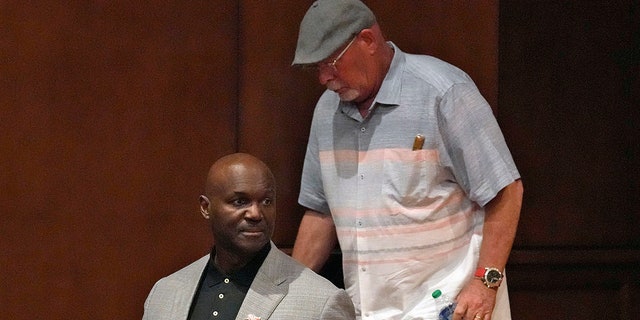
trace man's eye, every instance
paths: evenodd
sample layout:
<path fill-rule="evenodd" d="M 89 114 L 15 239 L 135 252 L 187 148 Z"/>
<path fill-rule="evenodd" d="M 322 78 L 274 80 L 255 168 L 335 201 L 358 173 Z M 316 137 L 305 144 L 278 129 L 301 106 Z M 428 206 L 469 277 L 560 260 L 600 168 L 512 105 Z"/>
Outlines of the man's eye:
<path fill-rule="evenodd" d="M 272 204 L 273 200 L 272 202 L 272 199 L 268 198 L 269 199 L 264 199 L 263 201 L 263 205 L 267 205 L 267 206 Z"/>
<path fill-rule="evenodd" d="M 247 204 L 249 202 L 245 199 L 241 198 L 240 199 L 236 199 L 232 201 L 232 204 L 235 206 L 242 206 Z"/>

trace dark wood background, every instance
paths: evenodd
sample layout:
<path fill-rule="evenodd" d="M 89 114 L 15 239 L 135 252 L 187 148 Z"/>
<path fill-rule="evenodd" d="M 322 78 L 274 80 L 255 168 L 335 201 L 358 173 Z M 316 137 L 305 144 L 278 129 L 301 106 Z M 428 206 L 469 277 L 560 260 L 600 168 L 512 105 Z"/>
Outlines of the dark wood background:
<path fill-rule="evenodd" d="M 207 253 L 212 241 L 205 221 L 200 218 L 197 202 L 208 166 L 220 156 L 237 151 L 254 153 L 270 165 L 278 179 L 278 221 L 274 240 L 283 250 L 291 247 L 302 212 L 296 201 L 303 156 L 314 102 L 322 90 L 314 76 L 291 67 L 299 22 L 311 1 L 289 0 L 245 1 L 46 1 L 0 1 L 0 299 L 1 319 L 140 319 L 143 301 L 155 281 Z M 640 239 L 639 113 L 640 7 L 637 0 L 604 1 L 553 1 L 523 0 L 455 1 L 365 0 L 376 13 L 387 36 L 407 52 L 431 54 L 466 69 L 494 109 L 524 180 L 525 196 L 520 226 L 508 268 L 513 319 L 634 319 L 640 312 Z M 340 270 L 327 270 L 330 278 Z"/>

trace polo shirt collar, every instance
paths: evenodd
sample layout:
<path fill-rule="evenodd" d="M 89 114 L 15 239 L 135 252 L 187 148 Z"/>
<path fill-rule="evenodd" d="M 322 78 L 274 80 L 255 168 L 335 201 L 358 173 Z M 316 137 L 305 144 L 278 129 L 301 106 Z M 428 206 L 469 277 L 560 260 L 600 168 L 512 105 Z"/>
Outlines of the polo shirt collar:
<path fill-rule="evenodd" d="M 239 270 L 228 275 L 225 275 L 216 268 L 214 263 L 215 247 L 212 250 L 210 257 L 208 268 L 211 276 L 206 284 L 207 286 L 211 287 L 221 282 L 226 278 L 230 278 L 231 280 L 249 288 L 259 269 L 262 265 L 271 248 L 270 243 L 269 243 L 263 247 L 249 263 Z"/>
<path fill-rule="evenodd" d="M 394 54 L 388 71 L 383 81 L 374 101 L 374 104 L 379 104 L 383 106 L 395 106 L 400 105 L 401 89 L 402 89 L 401 80 L 401 76 L 405 60 L 405 53 L 400 50 L 393 42 L 389 41 L 387 42 L 394 50 Z"/>
<path fill-rule="evenodd" d="M 400 50 L 393 42 L 389 41 L 386 43 L 394 49 L 394 54 L 388 71 L 384 79 L 371 107 L 371 110 L 377 106 L 385 107 L 400 105 L 401 90 L 402 88 L 401 77 L 405 63 L 405 53 Z M 339 103 L 341 112 L 355 119 L 361 118 L 359 112 L 352 102 L 339 101 Z"/>

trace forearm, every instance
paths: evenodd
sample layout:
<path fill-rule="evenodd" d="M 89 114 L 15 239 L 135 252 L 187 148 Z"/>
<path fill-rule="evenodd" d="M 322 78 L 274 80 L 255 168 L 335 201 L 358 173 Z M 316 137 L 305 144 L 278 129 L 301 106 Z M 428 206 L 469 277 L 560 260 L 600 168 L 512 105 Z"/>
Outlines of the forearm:
<path fill-rule="evenodd" d="M 517 180 L 504 188 L 485 207 L 485 221 L 483 229 L 483 240 L 481 246 L 478 267 L 494 267 L 504 271 L 514 240 L 521 208 L 523 190 L 521 181 Z M 491 319 L 491 315 L 495 306 L 497 290 L 489 289 L 480 281 L 474 279 L 463 288 L 457 298 L 458 304 L 455 311 L 454 319 L 481 319 L 486 320 Z"/>
<path fill-rule="evenodd" d="M 522 203 L 523 187 L 520 180 L 516 180 L 500 191 L 494 199 L 489 202 L 485 208 L 485 220 L 483 230 L 483 237 L 478 264 L 479 267 L 495 267 L 503 270 L 507 262 L 512 247 L 516 232 Z"/>
<path fill-rule="evenodd" d="M 337 243 L 336 231 L 332 217 L 330 215 L 324 214 L 311 210 L 307 210 L 302 218 L 292 253 L 292 257 L 316 272 L 319 272 L 326 262 Z"/>

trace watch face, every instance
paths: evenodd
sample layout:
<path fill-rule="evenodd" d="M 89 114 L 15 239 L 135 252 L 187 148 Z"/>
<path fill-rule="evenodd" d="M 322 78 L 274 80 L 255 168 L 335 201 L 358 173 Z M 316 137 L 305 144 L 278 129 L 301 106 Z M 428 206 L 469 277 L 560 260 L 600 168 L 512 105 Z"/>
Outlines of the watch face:
<path fill-rule="evenodd" d="M 485 276 L 487 282 L 490 283 L 495 283 L 501 280 L 502 276 L 500 272 L 498 270 L 494 270 L 490 269 L 491 270 L 487 270 L 487 272 Z"/>

